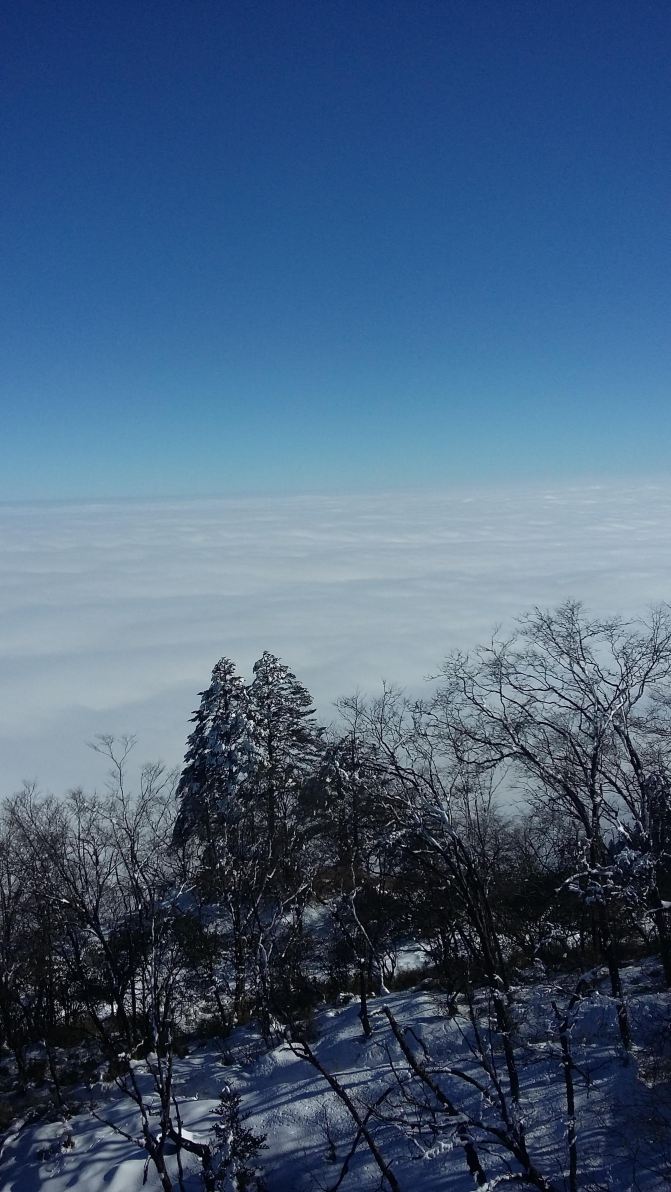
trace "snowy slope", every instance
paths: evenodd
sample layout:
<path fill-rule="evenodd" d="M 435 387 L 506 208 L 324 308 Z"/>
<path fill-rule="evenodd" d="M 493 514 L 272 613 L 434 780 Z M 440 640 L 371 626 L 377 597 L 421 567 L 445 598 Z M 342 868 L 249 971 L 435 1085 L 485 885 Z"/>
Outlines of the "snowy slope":
<path fill-rule="evenodd" d="M 671 1175 L 671 1106 L 666 1055 L 671 1034 L 668 995 L 655 990 L 654 966 L 645 963 L 627 970 L 629 1005 L 638 1050 L 629 1060 L 619 1048 L 614 1007 L 600 992 L 580 1006 L 573 1031 L 576 1090 L 578 1101 L 580 1187 L 587 1189 L 640 1189 L 644 1192 L 670 1187 Z M 296 1055 L 288 1042 L 256 1056 L 258 1039 L 241 1030 L 225 1042 L 226 1052 L 198 1046 L 177 1064 L 177 1092 L 185 1128 L 204 1141 L 211 1130 L 221 1087 L 228 1084 L 241 1094 L 243 1107 L 253 1131 L 266 1135 L 267 1148 L 258 1156 L 268 1192 L 311 1192 L 335 1183 L 355 1130 L 346 1109 L 311 1065 Z M 3 1143 L 0 1192 L 131 1192 L 142 1187 L 145 1155 L 141 1149 L 114 1132 L 113 1126 L 138 1135 L 139 1121 L 132 1105 L 120 1099 L 114 1085 L 91 1090 L 104 1124 L 84 1109 L 68 1122 L 44 1122 L 13 1130 Z M 567 1162 L 565 1107 L 559 1049 L 549 1007 L 553 996 L 561 1000 L 566 990 L 542 983 L 518 991 L 515 1007 L 529 1149 L 545 1173 L 563 1188 Z M 315 1019 L 313 1048 L 320 1061 L 362 1103 L 371 1103 L 388 1085 L 395 1086 L 390 1058 L 400 1074 L 404 1065 L 380 1002 L 372 1001 L 373 1038 L 364 1038 L 355 1003 L 322 1010 Z M 375 1135 L 404 1192 L 460 1192 L 473 1186 L 461 1151 L 444 1119 L 435 1132 L 402 1130 L 394 1121 L 374 1122 Z M 468 1046 L 469 1026 L 463 1011 L 449 1019 L 440 994 L 416 991 L 392 994 L 385 1001 L 401 1025 L 413 1028 L 413 1046 L 424 1045 L 437 1065 L 456 1065 L 478 1073 Z M 381 1176 L 364 1144 L 353 1157 L 343 1189 L 379 1188 Z M 479 1094 L 455 1078 L 442 1078 L 454 1099 L 475 1109 Z M 482 1148 L 481 1158 L 491 1180 L 506 1173 L 505 1163 L 493 1147 Z M 196 1160 L 186 1155 L 187 1189 L 201 1188 Z M 160 1187 L 151 1165 L 146 1176 L 148 1188 Z M 381 1111 L 394 1117 L 392 1093 Z M 61 1141 L 70 1130 L 74 1147 L 62 1147 Z"/>

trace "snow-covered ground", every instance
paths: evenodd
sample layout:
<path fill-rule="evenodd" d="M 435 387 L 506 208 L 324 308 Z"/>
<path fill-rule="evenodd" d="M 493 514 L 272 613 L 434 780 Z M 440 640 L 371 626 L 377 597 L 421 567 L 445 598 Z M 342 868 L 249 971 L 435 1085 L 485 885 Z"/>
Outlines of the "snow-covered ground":
<path fill-rule="evenodd" d="M 671 1182 L 671 1004 L 652 961 L 627 969 L 628 1003 L 636 1046 L 629 1060 L 619 1046 L 614 1008 L 604 989 L 580 1005 L 573 1028 L 580 1188 L 596 1190 L 639 1189 L 644 1192 L 667 1188 Z M 250 1031 L 239 1031 L 217 1046 L 197 1046 L 177 1063 L 177 1093 L 185 1129 L 204 1142 L 212 1130 L 221 1088 L 227 1085 L 240 1094 L 248 1126 L 266 1138 L 267 1149 L 260 1152 L 259 1163 L 268 1192 L 315 1192 L 336 1182 L 355 1130 L 347 1111 L 316 1070 L 285 1042 L 259 1054 L 258 1041 Z M 134 1136 L 140 1132 L 138 1116 L 113 1085 L 95 1085 L 89 1094 L 75 1088 L 71 1095 L 82 1103 L 81 1110 L 69 1120 L 11 1127 L 1 1150 L 0 1192 L 131 1192 L 142 1187 L 146 1157 L 142 1150 L 113 1130 L 114 1125 Z M 542 980 L 517 991 L 515 1009 L 524 1112 L 530 1153 L 560 1189 L 567 1169 L 566 1112 L 559 1047 L 551 1007 L 552 998 L 565 1004 L 568 988 Z M 373 1037 L 364 1038 L 356 1001 L 318 1011 L 312 1029 L 313 1049 L 319 1060 L 361 1104 L 371 1104 L 394 1080 L 390 1059 L 401 1074 L 404 1064 L 379 1000 L 370 1001 Z M 435 1132 L 401 1130 L 396 1122 L 371 1120 L 374 1133 L 404 1192 L 460 1192 L 473 1186 L 461 1151 L 444 1116 Z M 424 1046 L 438 1068 L 447 1064 L 478 1072 L 468 1047 L 469 1027 L 463 1004 L 455 1017 L 447 1016 L 444 996 L 426 989 L 391 994 L 383 1000 L 403 1027 L 412 1027 L 412 1047 Z M 353 1190 L 380 1187 L 380 1175 L 364 1143 L 357 1150 L 341 1187 Z M 479 1095 L 457 1078 L 440 1078 L 458 1103 L 475 1108 Z M 490 1145 L 481 1149 L 482 1163 L 492 1181 L 506 1171 L 500 1152 Z M 185 1156 L 186 1186 L 191 1190 L 201 1187 L 196 1160 Z M 381 1110 L 392 1119 L 395 1115 L 393 1093 Z M 85 1107 L 86 1096 L 94 1098 L 101 1122 Z M 147 1187 L 159 1188 L 155 1171 L 148 1167 Z M 137 1070 L 148 1089 L 150 1081 L 139 1064 Z"/>

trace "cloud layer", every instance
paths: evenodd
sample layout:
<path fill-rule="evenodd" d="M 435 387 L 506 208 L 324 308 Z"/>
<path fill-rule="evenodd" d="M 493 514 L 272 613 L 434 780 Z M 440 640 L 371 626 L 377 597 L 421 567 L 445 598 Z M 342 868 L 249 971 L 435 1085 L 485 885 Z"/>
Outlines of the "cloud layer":
<path fill-rule="evenodd" d="M 332 718 L 331 700 L 356 689 L 374 690 L 382 676 L 417 690 L 450 649 L 471 646 L 533 604 L 552 605 L 571 595 L 598 611 L 632 614 L 671 597 L 671 484 L 620 487 L 602 485 L 461 492 L 55 505 L 0 506 L 0 741 L 3 794 L 13 791 L 25 777 L 57 792 L 77 784 L 102 785 L 102 763 L 84 744 L 99 732 L 138 734 L 138 761 L 160 757 L 173 765 L 181 760 L 190 714 L 218 656 L 229 654 L 245 673 L 265 648 L 281 655 L 312 691 L 324 720 Z"/>

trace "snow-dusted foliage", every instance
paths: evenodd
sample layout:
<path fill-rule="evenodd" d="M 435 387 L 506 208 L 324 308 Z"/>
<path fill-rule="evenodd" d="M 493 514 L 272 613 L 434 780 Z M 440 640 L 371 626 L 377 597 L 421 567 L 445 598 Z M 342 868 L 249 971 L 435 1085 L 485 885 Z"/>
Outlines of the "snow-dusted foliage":
<path fill-rule="evenodd" d="M 290 854 L 300 809 L 300 796 L 303 785 L 314 769 L 320 752 L 323 731 L 317 726 L 310 694 L 283 662 L 266 650 L 253 667 L 254 677 L 248 692 L 258 746 L 258 762 L 254 777 L 254 796 L 267 833 L 271 853 L 276 856 Z"/>
<path fill-rule="evenodd" d="M 188 740 L 184 764 L 177 792 L 180 807 L 175 830 L 175 838 L 184 840 L 193 835 L 209 843 L 241 816 L 241 803 L 246 787 L 255 776 L 261 760 L 261 753 L 248 691 L 230 659 L 223 658 L 214 666 L 210 685 L 201 695 L 201 704 L 193 718 L 195 726 Z"/>
<path fill-rule="evenodd" d="M 303 795 L 321 752 L 322 731 L 316 724 L 310 695 L 289 668 L 267 651 L 255 665 L 252 683 L 246 685 L 227 658 L 216 665 L 210 686 L 202 695 L 178 788 L 179 809 L 174 842 L 194 841 L 200 856 L 199 896 L 203 899 L 198 932 L 208 960 L 208 982 L 221 1020 L 226 1018 L 225 1004 L 236 1022 L 253 1010 L 260 1016 L 269 1037 L 277 1021 L 277 1000 L 303 984 L 298 943 L 314 870 L 314 815 Z M 212 949 L 227 953 L 228 963 L 214 962 Z"/>

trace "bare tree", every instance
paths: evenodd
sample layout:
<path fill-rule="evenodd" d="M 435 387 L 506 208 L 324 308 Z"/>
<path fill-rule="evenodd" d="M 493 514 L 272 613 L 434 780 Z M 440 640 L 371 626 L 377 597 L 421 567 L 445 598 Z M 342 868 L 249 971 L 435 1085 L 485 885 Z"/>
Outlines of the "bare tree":
<path fill-rule="evenodd" d="M 132 742 L 105 737 L 96 746 L 110 762 L 112 777 L 106 797 L 88 796 L 77 790 L 65 804 L 27 792 L 9 805 L 9 822 L 23 849 L 25 874 L 37 905 L 51 915 L 49 937 L 51 946 L 59 951 L 70 980 L 86 1010 L 94 1034 L 111 1064 L 117 1088 L 136 1105 L 140 1121 L 139 1142 L 157 1170 L 164 1192 L 171 1192 L 174 1183 L 165 1160 L 166 1143 L 173 1141 L 179 1154 L 183 1148 L 196 1154 L 208 1174 L 211 1154 L 209 1145 L 183 1136 L 174 1087 L 175 1043 L 179 1020 L 184 1018 L 189 994 L 179 927 L 194 876 L 186 854 L 170 847 L 174 820 L 174 778 L 159 765 L 143 767 L 136 797 L 126 789 L 126 765 Z M 152 1090 L 148 1095 L 137 1068 L 139 1058 L 151 1078 Z M 56 1066 L 52 1064 L 52 1077 L 58 1091 Z M 154 1100 L 158 1100 L 158 1119 L 151 1110 Z"/>
<path fill-rule="evenodd" d="M 578 603 L 569 602 L 550 612 L 537 609 L 520 620 L 518 635 L 505 640 L 494 640 L 471 656 L 454 655 L 444 664 L 441 685 L 429 710 L 431 739 L 449 744 L 456 757 L 473 771 L 502 771 L 513 789 L 518 783 L 533 806 L 560 806 L 580 827 L 595 880 L 607 857 L 608 839 L 622 816 L 633 818 L 649 831 L 651 783 L 660 763 L 650 714 L 657 709 L 655 732 L 659 733 L 660 694 L 666 690 L 671 672 L 671 620 L 666 609 L 655 610 L 648 621 L 625 622 L 619 618 L 590 619 Z M 593 947 L 608 963 L 613 996 L 619 1007 L 622 1041 L 628 1049 L 630 1038 L 620 976 L 617 930 L 606 899 L 594 899 L 592 914 Z M 662 954 L 668 957 L 668 926 L 660 904 L 659 891 L 650 886 Z"/>

